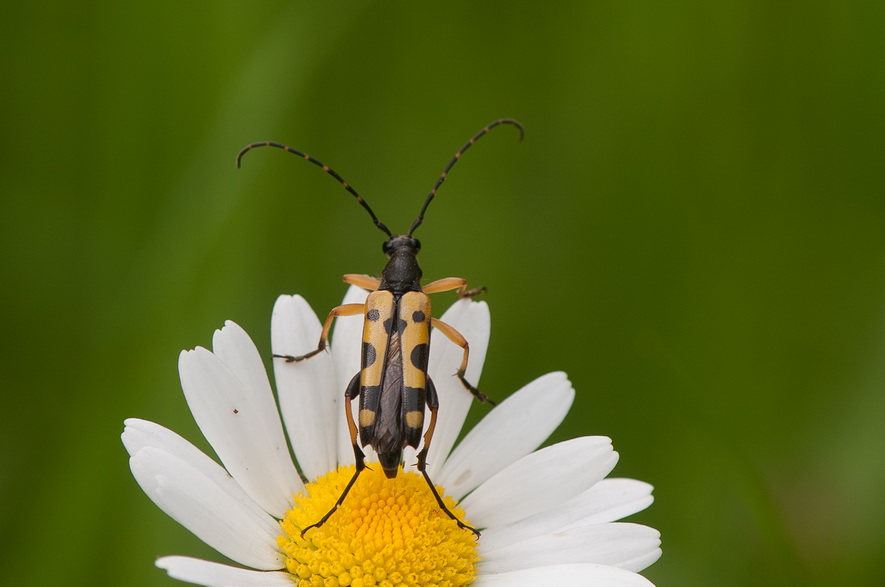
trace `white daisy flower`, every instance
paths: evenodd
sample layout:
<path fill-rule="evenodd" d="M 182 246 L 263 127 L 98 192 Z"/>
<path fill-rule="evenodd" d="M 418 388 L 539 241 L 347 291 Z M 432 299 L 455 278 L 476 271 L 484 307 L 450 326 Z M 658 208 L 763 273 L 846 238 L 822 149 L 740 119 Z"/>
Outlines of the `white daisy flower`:
<path fill-rule="evenodd" d="M 301 535 L 301 529 L 318 521 L 333 505 L 353 473 L 353 452 L 341 409 L 345 385 L 359 369 L 361 317 L 338 318 L 330 351 L 296 364 L 274 359 L 279 410 L 259 353 L 247 334 L 231 321 L 214 334 L 212 352 L 200 347 L 182 352 L 179 363 L 182 387 L 195 420 L 222 462 L 223 467 L 177 434 L 153 422 L 129 418 L 122 436 L 134 477 L 153 502 L 203 541 L 246 569 L 182 556 L 166 556 L 155 562 L 175 579 L 211 587 L 371 586 L 512 587 L 544 585 L 647 586 L 652 584 L 637 573 L 660 558 L 659 532 L 643 525 L 614 522 L 651 504 L 651 486 L 637 480 L 606 478 L 619 459 L 607 437 L 594 436 L 577 438 L 536 450 L 563 420 L 575 395 L 565 373 L 554 372 L 536 379 L 500 403 L 454 447 L 473 398 L 454 376 L 463 351 L 434 331 L 429 371 L 439 393 L 439 418 L 426 466 L 445 504 L 462 521 L 482 531 L 479 539 L 443 513 L 416 468 L 414 451 L 406 452 L 404 472 L 390 480 L 370 463 L 337 511 L 321 526 Z M 272 345 L 275 355 L 300 355 L 315 348 L 322 324 L 300 296 L 281 296 L 273 308 Z M 442 318 L 468 338 L 471 352 L 467 380 L 478 382 L 489 338 L 489 315 L 486 303 L 460 300 Z M 344 303 L 361 302 L 366 293 L 351 287 Z M 286 432 L 298 467 L 292 462 Z"/>

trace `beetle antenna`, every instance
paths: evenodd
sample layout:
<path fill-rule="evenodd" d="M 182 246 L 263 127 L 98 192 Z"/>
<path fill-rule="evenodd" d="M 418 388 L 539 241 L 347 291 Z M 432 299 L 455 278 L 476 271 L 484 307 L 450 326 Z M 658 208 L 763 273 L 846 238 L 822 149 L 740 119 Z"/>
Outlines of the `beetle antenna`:
<path fill-rule="evenodd" d="M 486 126 L 475 135 L 452 157 L 425 200 L 419 214 L 412 224 L 408 233 L 410 237 L 417 227 L 423 222 L 423 218 L 427 208 L 441 185 L 445 180 L 448 173 L 464 152 L 468 149 L 480 138 L 486 134 L 494 127 L 504 124 L 511 124 L 518 128 L 519 134 L 519 140 L 522 141 L 524 134 L 524 127 L 518 120 L 505 118 L 496 120 Z"/>
<path fill-rule="evenodd" d="M 241 165 L 241 160 L 245 153 L 255 148 L 268 146 L 278 148 L 298 156 L 321 168 L 345 188 L 350 194 L 354 196 L 361 206 L 368 212 L 372 219 L 375 226 L 382 231 L 389 237 L 393 236 L 390 230 L 377 217 L 366 201 L 360 196 L 356 190 L 335 171 L 331 168 L 320 161 L 309 155 L 286 145 L 275 142 L 266 141 L 252 143 L 243 148 L 236 156 L 236 164 L 238 169 Z"/>

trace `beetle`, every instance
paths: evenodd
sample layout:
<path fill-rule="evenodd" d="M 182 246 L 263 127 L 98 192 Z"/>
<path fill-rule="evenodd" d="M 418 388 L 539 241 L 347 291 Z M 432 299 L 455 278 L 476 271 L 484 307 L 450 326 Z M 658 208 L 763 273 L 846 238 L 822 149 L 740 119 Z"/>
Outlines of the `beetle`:
<path fill-rule="evenodd" d="M 447 508 L 426 471 L 426 459 L 436 425 L 439 402 L 436 388 L 427 373 L 431 326 L 464 350 L 462 361 L 455 375 L 476 400 L 494 405 L 493 401 L 464 378 L 469 359 L 469 343 L 456 329 L 432 316 L 429 294 L 455 290 L 459 297 L 472 297 L 484 288 L 468 289 L 466 280 L 458 277 L 442 278 L 421 287 L 422 272 L 416 257 L 422 245 L 412 235 L 421 224 L 427 209 L 450 170 L 466 150 L 493 128 L 505 124 L 516 126 L 521 141 L 525 129 L 517 120 L 504 118 L 496 120 L 484 127 L 455 153 L 427 196 L 419 213 L 406 234 L 395 235 L 378 218 L 366 201 L 334 170 L 308 154 L 277 142 L 258 142 L 247 145 L 236 156 L 238 168 L 244 154 L 257 147 L 274 147 L 296 155 L 323 169 L 347 190 L 369 214 L 375 226 L 388 236 L 381 248 L 388 258 L 380 279 L 366 275 L 346 274 L 343 281 L 370 291 L 365 303 L 340 305 L 332 309 L 324 323 L 317 348 L 301 356 L 273 355 L 287 362 L 304 361 L 324 351 L 328 343 L 329 333 L 335 317 L 364 315 L 360 371 L 351 379 L 345 390 L 345 413 L 355 458 L 355 472 L 331 510 L 318 521 L 302 530 L 302 538 L 309 529 L 322 526 L 341 505 L 366 465 L 362 447 L 370 446 L 376 451 L 381 467 L 388 479 L 397 477 L 405 447 L 418 448 L 423 430 L 423 448 L 418 454 L 417 468 L 422 474 L 442 511 L 462 528 L 479 535 L 478 531 L 460 520 Z M 358 419 L 354 421 L 351 402 L 359 397 Z M 430 420 L 424 432 L 425 407 L 429 410 Z"/>

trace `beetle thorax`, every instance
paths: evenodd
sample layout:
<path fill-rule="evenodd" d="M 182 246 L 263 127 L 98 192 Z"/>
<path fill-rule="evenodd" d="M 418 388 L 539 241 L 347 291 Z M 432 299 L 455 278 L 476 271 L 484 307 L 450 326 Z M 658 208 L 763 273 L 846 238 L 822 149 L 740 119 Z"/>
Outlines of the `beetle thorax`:
<path fill-rule="evenodd" d="M 416 239 L 406 235 L 399 235 L 392 237 L 385 242 L 383 248 L 389 259 L 382 272 L 382 282 L 379 289 L 391 291 L 395 293 L 403 293 L 407 291 L 420 291 L 420 282 L 422 273 L 416 257 L 420 247 L 420 242 Z"/>

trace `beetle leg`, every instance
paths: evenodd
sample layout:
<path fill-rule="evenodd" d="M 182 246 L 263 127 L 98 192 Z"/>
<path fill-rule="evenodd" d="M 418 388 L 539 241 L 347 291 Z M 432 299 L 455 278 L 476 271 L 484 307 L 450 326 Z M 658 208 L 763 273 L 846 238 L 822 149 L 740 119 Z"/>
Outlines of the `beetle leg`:
<path fill-rule="evenodd" d="M 427 483 L 440 508 L 446 515 L 456 522 L 459 527 L 471 531 L 478 539 L 480 536 L 480 532 L 474 528 L 466 524 L 460 520 L 448 509 L 429 476 L 426 470 L 426 458 L 435 428 L 439 405 L 437 393 L 434 385 L 428 376 L 427 383 L 427 405 L 431 415 L 429 424 L 424 436 L 424 445 L 418 456 L 417 468 L 421 472 Z"/>
<path fill-rule="evenodd" d="M 488 403 L 494 406 L 496 403 L 489 398 L 466 380 L 465 376 L 469 355 L 469 344 L 462 334 L 450 325 L 435 318 L 431 318 L 431 323 L 433 327 L 438 329 L 451 341 L 462 348 L 464 352 L 462 362 L 455 375 L 467 389 L 477 400 Z"/>
<path fill-rule="evenodd" d="M 449 291 L 457 289 L 458 291 L 466 290 L 467 280 L 463 278 L 449 277 L 433 281 L 422 288 L 422 292 L 429 294 Z"/>
<path fill-rule="evenodd" d="M 424 444 L 422 449 L 418 455 L 418 461 L 417 466 L 418 470 L 425 474 L 426 463 L 426 459 L 431 441 L 435 430 L 437 415 L 439 404 L 438 395 L 433 382 L 428 376 L 426 380 L 426 403 L 431 415 L 430 421 L 424 434 Z"/>
<path fill-rule="evenodd" d="M 368 291 L 376 291 L 382 282 L 378 279 L 367 275 L 357 274 L 347 274 L 343 276 L 344 282 L 359 287 Z"/>
<path fill-rule="evenodd" d="M 472 298 L 487 291 L 487 288 L 484 286 L 480 286 L 468 289 L 460 290 L 456 293 L 459 299 L 466 298 Z"/>
<path fill-rule="evenodd" d="M 358 473 L 365 467 L 364 460 L 365 455 L 359 446 L 357 442 L 358 429 L 354 421 L 351 406 L 351 402 L 359 396 L 360 390 L 360 377 L 361 373 L 357 373 L 348 384 L 345 393 L 345 414 L 347 422 L 355 457 L 355 464 Z"/>
<path fill-rule="evenodd" d="M 353 419 L 351 405 L 352 400 L 358 397 L 360 390 L 360 374 L 358 373 L 352 379 L 348 385 L 345 392 L 345 412 L 355 457 L 355 470 L 354 474 L 344 489 L 342 493 L 332 508 L 316 523 L 306 527 L 301 532 L 301 538 L 310 529 L 322 526 L 341 505 L 362 471 L 366 467 L 364 461 L 365 456 L 357 442 L 357 435 L 358 429 Z"/>
<path fill-rule="evenodd" d="M 288 362 L 295 362 L 304 360 L 316 355 L 324 350 L 328 343 L 328 337 L 334 318 L 341 316 L 352 316 L 364 313 L 365 304 L 345 304 L 340 306 L 333 308 L 325 321 L 317 348 L 303 355 L 297 356 L 273 354 L 272 356 L 276 358 L 281 358 Z"/>
<path fill-rule="evenodd" d="M 457 290 L 457 294 L 458 298 L 471 298 L 487 290 L 484 286 L 475 288 L 468 289 L 466 278 L 448 277 L 431 282 L 422 288 L 423 292 L 428 294 L 444 292 L 453 290 Z"/>

